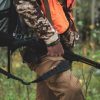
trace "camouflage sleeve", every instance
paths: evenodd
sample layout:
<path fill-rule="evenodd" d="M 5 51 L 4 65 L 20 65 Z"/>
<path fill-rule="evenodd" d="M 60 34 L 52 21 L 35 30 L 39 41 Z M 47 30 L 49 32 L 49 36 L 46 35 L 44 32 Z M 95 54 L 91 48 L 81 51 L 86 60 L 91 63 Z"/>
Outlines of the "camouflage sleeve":
<path fill-rule="evenodd" d="M 43 14 L 40 9 L 40 8 L 35 0 L 34 1 L 28 0 L 14 0 L 15 2 L 18 13 L 22 16 L 27 24 L 39 37 L 40 38 L 45 39 L 43 40 L 47 43 L 45 44 L 49 44 L 56 41 L 58 38 L 57 30 L 56 32 L 49 22 L 43 15 Z"/>

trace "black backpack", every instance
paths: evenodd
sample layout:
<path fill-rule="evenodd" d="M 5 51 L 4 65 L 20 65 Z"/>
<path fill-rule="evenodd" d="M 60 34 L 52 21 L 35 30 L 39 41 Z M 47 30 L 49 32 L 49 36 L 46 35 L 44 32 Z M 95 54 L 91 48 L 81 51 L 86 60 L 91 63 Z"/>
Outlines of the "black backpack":
<path fill-rule="evenodd" d="M 16 8 L 13 2 L 13 0 L 2 0 L 2 2 L 0 2 L 0 8 L 3 6 L 2 10 L 1 8 L 0 11 L 0 47 L 4 47 L 4 46 L 9 48 L 9 49 L 13 51 L 18 48 L 25 45 L 25 46 L 29 44 L 31 41 L 32 43 L 32 41 L 34 37 L 32 35 L 31 37 L 27 36 L 26 32 L 27 34 L 28 32 L 28 27 L 23 19 L 19 15 L 16 10 Z M 5 8 L 7 4 L 8 4 L 9 1 L 9 7 Z M 5 7 L 4 6 L 5 4 Z M 24 38 L 25 37 L 27 38 Z"/>
<path fill-rule="evenodd" d="M 1 3 L 0 6 L 3 8 L 1 9 L 0 10 L 0 46 L 7 46 L 12 42 L 13 38 L 13 33 L 15 29 L 16 28 L 18 15 L 17 14 L 16 9 L 13 3 L 13 0 L 2 0 L 0 3 Z M 9 2 L 9 6 L 7 7 L 8 2 Z M 3 7 L 1 6 L 6 5 Z"/>
<path fill-rule="evenodd" d="M 30 37 L 29 35 L 28 37 L 26 33 L 29 33 L 27 32 L 28 27 L 25 23 L 24 21 L 19 15 L 16 10 L 16 8 L 13 2 L 13 0 L 1 0 L 0 3 L 0 47 L 7 47 L 8 51 L 8 72 L 10 72 L 10 64 L 11 66 L 10 62 L 11 54 L 18 48 L 25 46 L 29 46 L 30 44 L 37 43 L 36 37 L 32 36 Z M 8 5 L 9 2 L 9 7 Z"/>

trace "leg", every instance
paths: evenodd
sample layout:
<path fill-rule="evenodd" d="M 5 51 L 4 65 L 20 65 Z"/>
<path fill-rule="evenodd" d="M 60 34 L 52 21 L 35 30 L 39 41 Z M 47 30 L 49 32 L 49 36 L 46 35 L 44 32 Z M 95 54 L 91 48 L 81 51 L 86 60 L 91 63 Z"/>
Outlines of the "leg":
<path fill-rule="evenodd" d="M 72 74 L 70 70 L 68 70 L 64 72 L 51 77 L 52 78 L 50 78 L 45 81 L 38 84 L 37 95 L 37 100 L 56 100 L 56 99 L 59 100 L 84 100 L 83 94 L 82 93 L 80 84 L 78 79 Z M 35 68 L 36 73 L 40 76 L 41 75 L 49 70 L 50 70 L 57 66 L 58 63 L 62 60 L 64 59 L 62 57 L 58 58 L 60 57 L 49 57 L 45 59 L 44 59 L 41 64 L 40 63 L 36 69 Z M 51 98 L 52 96 L 52 99 Z"/>
<path fill-rule="evenodd" d="M 84 100 L 83 94 L 82 93 L 80 84 L 78 80 L 75 76 L 74 77 L 69 69 L 68 71 L 66 71 L 62 73 L 61 73 L 58 75 L 56 75 L 50 78 L 46 81 L 46 83 L 49 88 L 50 89 L 51 89 L 58 99 L 59 100 Z"/>

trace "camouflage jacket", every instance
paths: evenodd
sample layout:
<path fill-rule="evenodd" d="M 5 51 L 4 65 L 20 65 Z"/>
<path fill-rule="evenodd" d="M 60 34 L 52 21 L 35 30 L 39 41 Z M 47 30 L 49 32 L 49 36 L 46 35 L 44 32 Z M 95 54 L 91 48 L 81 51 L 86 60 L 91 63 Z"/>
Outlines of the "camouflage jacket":
<path fill-rule="evenodd" d="M 25 21 L 30 28 L 31 28 L 32 32 L 36 34 L 37 35 L 39 36 L 37 37 L 44 39 L 44 42 L 45 40 L 46 44 L 49 44 L 56 41 L 58 38 L 58 34 L 56 30 L 55 32 L 55 30 L 51 25 L 47 19 L 48 18 L 45 18 L 41 10 L 40 9 L 39 5 L 37 4 L 36 0 L 31 0 L 33 1 L 29 0 L 14 0 L 17 10 L 20 16 L 22 16 Z"/>

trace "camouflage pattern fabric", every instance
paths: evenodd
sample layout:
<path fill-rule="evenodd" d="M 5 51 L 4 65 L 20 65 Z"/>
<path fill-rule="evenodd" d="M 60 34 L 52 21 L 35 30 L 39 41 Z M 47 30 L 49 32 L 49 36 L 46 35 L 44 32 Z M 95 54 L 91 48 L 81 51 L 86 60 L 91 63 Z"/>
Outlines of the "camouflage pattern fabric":
<path fill-rule="evenodd" d="M 37 4 L 36 0 L 33 1 L 29 0 L 14 0 L 14 1 L 16 5 L 17 10 L 20 16 L 22 16 L 27 24 L 30 28 L 31 32 L 35 33 L 38 37 L 44 39 L 44 41 L 47 43 L 45 44 L 49 44 L 57 40 L 58 38 L 57 31 L 54 30 L 54 29 L 49 22 L 43 15 L 38 4 Z"/>

